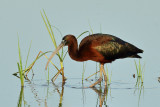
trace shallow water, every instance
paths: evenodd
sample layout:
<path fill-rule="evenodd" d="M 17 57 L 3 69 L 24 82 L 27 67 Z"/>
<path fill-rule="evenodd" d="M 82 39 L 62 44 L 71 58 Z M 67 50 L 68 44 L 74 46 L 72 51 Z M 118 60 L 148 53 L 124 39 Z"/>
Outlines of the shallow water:
<path fill-rule="evenodd" d="M 64 69 L 65 75 L 67 79 L 63 85 L 62 83 L 61 74 L 53 84 L 51 81 L 51 79 L 57 71 L 50 64 L 49 81 L 47 81 L 48 72 L 44 70 L 45 65 L 47 61 L 44 57 L 42 59 L 38 61 L 33 68 L 33 76 L 31 70 L 28 75 L 28 80 L 25 80 L 25 84 L 24 88 L 21 88 L 19 78 L 13 76 L 11 72 L 5 72 L 7 75 L 7 83 L 4 81 L 0 81 L 2 87 L 1 88 L 0 95 L 1 95 L 0 99 L 2 105 L 11 106 L 19 106 L 26 107 L 24 106 L 38 107 L 36 106 L 45 107 L 53 107 L 51 106 L 60 107 L 97 107 L 101 106 L 104 107 L 108 107 L 112 106 L 115 107 L 119 106 L 130 107 L 151 107 L 149 106 L 159 107 L 160 103 L 159 101 L 160 91 L 160 84 L 158 80 L 159 73 L 154 69 L 151 73 L 149 64 L 146 64 L 145 68 L 144 77 L 144 82 L 142 83 L 137 81 L 136 69 L 134 63 L 134 59 L 127 59 L 117 60 L 111 64 L 107 64 L 109 71 L 109 79 L 111 79 L 111 84 L 105 88 L 104 81 L 100 84 L 93 88 L 86 88 L 96 81 L 98 78 L 98 74 L 96 80 L 94 76 L 87 80 L 82 81 L 83 63 L 79 63 L 71 60 L 72 59 L 65 59 L 71 62 L 67 65 L 64 61 Z M 84 74 L 85 79 L 87 77 L 96 71 L 96 66 L 95 62 L 88 61 L 86 66 L 86 70 Z M 142 65 L 144 62 L 144 58 L 141 61 Z M 135 78 L 133 78 L 133 74 L 135 74 Z M 18 67 L 15 64 L 14 67 Z M 9 101 L 11 103 L 5 103 Z M 140 60 L 136 60 L 137 62 Z M 13 73 L 16 71 L 12 71 Z M 57 57 L 53 58 L 56 59 Z M 74 68 L 73 66 L 74 63 Z"/>
<path fill-rule="evenodd" d="M 25 87 L 21 89 L 19 85 L 15 87 L 14 88 L 18 89 L 13 93 L 17 96 L 13 99 L 16 99 L 14 103 L 14 106 L 31 106 L 36 107 L 34 106 L 49 107 L 53 106 L 58 107 L 75 107 L 73 106 L 80 107 L 97 107 L 102 106 L 108 107 L 112 106 L 116 107 L 119 106 L 123 106 L 128 107 L 126 106 L 135 107 L 147 107 L 151 106 L 158 107 L 159 103 L 160 88 L 159 83 L 157 79 L 150 81 L 152 83 L 148 83 L 144 82 L 144 84 L 140 83 L 140 84 L 136 86 L 136 78 L 134 78 L 130 77 L 130 81 L 122 81 L 118 80 L 116 81 L 112 80 L 110 86 L 106 87 L 105 88 L 104 81 L 100 84 L 98 85 L 94 88 L 83 88 L 88 86 L 96 80 L 94 79 L 89 79 L 88 81 L 84 80 L 82 85 L 82 81 L 81 78 L 68 78 L 64 84 L 63 85 L 60 78 L 55 81 L 55 83 L 53 83 L 44 79 L 38 80 L 35 79 L 31 80 L 27 80 L 25 83 Z M 9 106 L 13 106 L 12 104 L 8 103 L 5 105 Z M 12 97 L 14 96 L 9 96 Z"/>

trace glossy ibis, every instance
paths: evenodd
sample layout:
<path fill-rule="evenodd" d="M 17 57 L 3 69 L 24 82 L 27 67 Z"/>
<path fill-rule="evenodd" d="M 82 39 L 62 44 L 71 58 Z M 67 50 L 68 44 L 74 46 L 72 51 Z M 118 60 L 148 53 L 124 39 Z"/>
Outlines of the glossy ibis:
<path fill-rule="evenodd" d="M 49 59 L 46 65 L 46 69 L 49 63 L 49 62 L 56 53 L 64 46 L 68 46 L 68 51 L 71 58 L 76 61 L 85 61 L 90 60 L 95 61 L 100 63 L 100 77 L 94 84 L 90 85 L 90 87 L 94 87 L 97 84 L 102 81 L 102 72 L 105 80 L 105 85 L 107 85 L 107 78 L 106 74 L 104 70 L 104 64 L 106 63 L 110 63 L 115 60 L 117 59 L 124 58 L 129 58 L 127 57 L 134 58 L 140 58 L 142 57 L 137 54 L 139 53 L 143 53 L 143 50 L 142 50 L 127 42 L 126 42 L 119 38 L 112 35 L 106 34 L 93 34 L 84 38 L 81 42 L 78 49 L 78 45 L 76 37 L 72 35 L 68 35 L 64 36 L 61 43 L 57 48 L 52 54 Z"/>

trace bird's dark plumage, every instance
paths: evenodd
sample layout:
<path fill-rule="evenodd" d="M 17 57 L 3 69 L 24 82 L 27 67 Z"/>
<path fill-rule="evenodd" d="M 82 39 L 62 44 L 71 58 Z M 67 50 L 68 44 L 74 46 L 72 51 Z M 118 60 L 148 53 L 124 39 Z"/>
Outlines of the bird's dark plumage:
<path fill-rule="evenodd" d="M 107 34 L 92 34 L 94 35 L 90 35 L 84 38 L 81 42 L 79 46 L 79 51 L 82 55 L 84 52 L 82 51 L 86 51 L 95 50 L 101 54 L 107 62 L 107 60 L 114 61 L 116 59 L 129 57 L 138 58 L 142 58 L 138 55 L 136 54 L 141 53 L 144 51 L 140 49 L 129 43 L 124 41 L 117 37 Z M 96 57 L 92 52 L 92 55 L 90 56 Z M 105 63 L 105 61 L 100 61 L 103 62 Z"/>

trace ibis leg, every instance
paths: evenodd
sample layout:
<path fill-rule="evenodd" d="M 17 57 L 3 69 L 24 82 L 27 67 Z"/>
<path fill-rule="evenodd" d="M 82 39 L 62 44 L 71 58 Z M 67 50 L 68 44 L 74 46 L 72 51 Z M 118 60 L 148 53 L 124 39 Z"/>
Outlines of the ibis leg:
<path fill-rule="evenodd" d="M 103 73 L 104 74 L 105 86 L 107 86 L 107 77 L 106 73 L 104 69 L 104 64 L 101 64 Z"/>
<path fill-rule="evenodd" d="M 89 86 L 90 88 L 93 87 L 102 81 L 102 67 L 101 65 L 100 72 L 100 77 L 96 82 Z"/>

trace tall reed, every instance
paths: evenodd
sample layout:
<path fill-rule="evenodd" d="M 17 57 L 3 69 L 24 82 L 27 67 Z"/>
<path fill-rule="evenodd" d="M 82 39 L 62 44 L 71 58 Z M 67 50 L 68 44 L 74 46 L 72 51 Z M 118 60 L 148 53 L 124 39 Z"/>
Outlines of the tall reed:
<path fill-rule="evenodd" d="M 112 70 L 110 76 L 109 76 L 109 71 L 107 65 L 106 65 L 106 71 L 107 71 L 107 85 L 110 85 L 111 84 Z M 110 77 L 110 78 L 109 78 Z"/>
<path fill-rule="evenodd" d="M 19 78 L 20 78 L 21 82 L 21 85 L 23 88 L 24 84 L 24 80 L 27 76 L 27 75 L 34 65 L 37 60 L 47 53 L 51 52 L 49 51 L 43 53 L 40 51 L 37 56 L 29 66 L 27 67 L 28 60 L 31 47 L 31 45 L 32 41 L 31 41 L 28 52 L 27 57 L 25 63 L 26 61 L 25 68 L 23 68 L 22 59 L 20 46 L 19 39 L 19 35 L 18 37 L 18 50 L 19 58 L 19 62 L 17 62 L 18 68 L 18 72 L 12 74 L 15 76 Z M 16 75 L 19 74 L 19 76 Z"/>
<path fill-rule="evenodd" d="M 135 60 L 134 60 L 137 73 L 137 75 L 140 79 L 141 77 L 141 81 L 142 83 L 144 79 L 144 75 L 145 69 L 144 70 L 145 67 L 145 63 L 142 67 L 142 63 L 141 65 L 140 60 L 139 58 L 139 63 L 137 64 Z"/>
<path fill-rule="evenodd" d="M 24 84 L 24 74 L 22 66 L 22 60 L 21 53 L 19 39 L 19 35 L 18 37 L 18 48 L 19 58 L 19 62 L 17 62 L 19 74 L 20 74 L 21 85 L 23 88 Z"/>
<path fill-rule="evenodd" d="M 40 11 L 43 20 L 44 21 L 45 25 L 52 41 L 53 42 L 55 48 L 57 48 L 57 43 L 56 43 L 56 39 L 55 39 L 54 33 L 53 33 L 52 27 L 44 10 L 43 10 L 43 13 Z M 59 52 L 57 53 L 57 56 L 58 56 L 60 62 L 61 69 L 65 66 L 63 66 L 63 61 L 65 56 L 64 56 L 63 47 L 61 52 L 61 56 Z M 62 80 L 64 82 L 66 78 L 64 78 L 64 75 L 61 74 L 64 74 L 64 71 L 63 70 L 60 72 L 61 75 L 62 75 Z M 43 14 L 44 14 L 44 15 Z"/>

